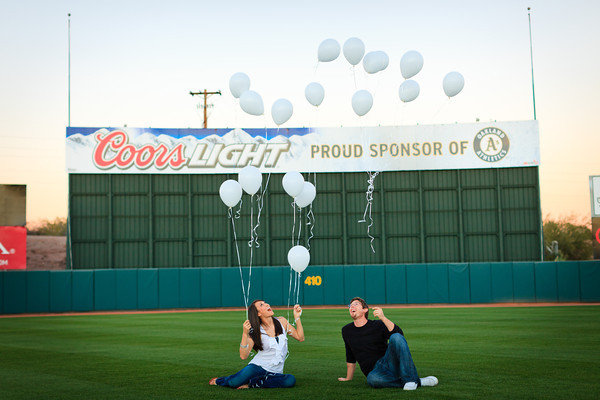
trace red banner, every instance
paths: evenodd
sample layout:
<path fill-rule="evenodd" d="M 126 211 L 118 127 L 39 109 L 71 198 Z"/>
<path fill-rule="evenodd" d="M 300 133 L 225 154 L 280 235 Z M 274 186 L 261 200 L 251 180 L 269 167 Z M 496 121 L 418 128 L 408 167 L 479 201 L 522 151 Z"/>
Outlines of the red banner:
<path fill-rule="evenodd" d="M 0 269 L 26 269 L 26 244 L 27 232 L 25 227 L 12 227 L 0 226 Z"/>

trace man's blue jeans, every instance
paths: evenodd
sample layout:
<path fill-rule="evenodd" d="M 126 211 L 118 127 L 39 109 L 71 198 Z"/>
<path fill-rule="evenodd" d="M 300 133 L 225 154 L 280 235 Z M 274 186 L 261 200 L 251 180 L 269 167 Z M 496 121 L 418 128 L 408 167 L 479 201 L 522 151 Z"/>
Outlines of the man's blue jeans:
<path fill-rule="evenodd" d="M 219 377 L 216 381 L 216 385 L 225 386 L 236 388 L 247 383 L 252 388 L 285 388 L 294 387 L 296 380 L 294 376 L 290 374 L 286 374 L 272 373 L 255 364 L 249 364 L 234 375 Z"/>
<path fill-rule="evenodd" d="M 395 387 L 403 387 L 406 382 L 415 382 L 420 387 L 420 380 L 407 343 L 403 335 L 396 333 L 390 336 L 387 350 L 384 356 L 378 360 L 373 370 L 368 374 L 367 379 L 368 384 L 374 388 Z"/>

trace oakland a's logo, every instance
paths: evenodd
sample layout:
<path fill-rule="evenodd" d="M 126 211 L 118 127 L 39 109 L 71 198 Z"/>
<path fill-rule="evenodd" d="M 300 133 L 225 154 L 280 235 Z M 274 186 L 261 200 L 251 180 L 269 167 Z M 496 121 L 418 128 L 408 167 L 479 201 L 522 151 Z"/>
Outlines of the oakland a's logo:
<path fill-rule="evenodd" d="M 501 160 L 508 153 L 510 144 L 507 134 L 500 129 L 493 127 L 488 127 L 479 131 L 476 136 L 473 143 L 475 153 L 481 160 L 488 162 L 495 162 Z"/>

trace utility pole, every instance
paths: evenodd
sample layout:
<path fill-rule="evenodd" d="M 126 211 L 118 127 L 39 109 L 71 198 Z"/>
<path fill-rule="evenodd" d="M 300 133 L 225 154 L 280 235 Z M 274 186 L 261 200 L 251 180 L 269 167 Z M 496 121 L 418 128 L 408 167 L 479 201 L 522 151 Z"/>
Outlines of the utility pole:
<path fill-rule="evenodd" d="M 204 97 L 204 106 L 203 104 L 204 112 L 204 117 L 203 128 L 206 129 L 207 127 L 207 110 L 208 106 L 207 101 L 209 96 L 212 95 L 216 94 L 221 95 L 221 91 L 212 92 L 208 92 L 205 88 L 204 91 L 200 92 L 194 92 L 190 91 L 189 94 L 193 96 L 196 95 L 203 95 Z"/>

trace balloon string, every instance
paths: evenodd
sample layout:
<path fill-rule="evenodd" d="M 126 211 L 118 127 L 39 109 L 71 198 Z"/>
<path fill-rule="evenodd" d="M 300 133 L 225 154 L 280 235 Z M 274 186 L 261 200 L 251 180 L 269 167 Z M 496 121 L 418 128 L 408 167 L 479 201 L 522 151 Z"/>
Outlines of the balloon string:
<path fill-rule="evenodd" d="M 297 274 L 297 289 L 296 300 L 295 304 L 299 304 L 299 298 L 301 277 L 301 273 L 299 271 Z"/>
<path fill-rule="evenodd" d="M 292 234 L 291 238 L 292 248 L 294 245 L 295 232 L 296 218 L 296 208 L 295 206 L 296 204 L 294 199 L 292 203 L 291 203 L 293 211 L 293 223 Z"/>
<path fill-rule="evenodd" d="M 233 216 L 232 210 L 230 207 L 228 210 L 228 216 L 231 221 L 232 225 L 234 238 L 234 242 L 236 250 L 237 257 L 241 283 L 243 296 L 246 312 L 246 319 L 248 319 L 248 303 L 250 284 L 250 282 L 248 286 L 248 296 L 247 296 L 244 282 L 243 277 L 240 254 L 238 244 L 235 226 L 235 219 Z"/>
<path fill-rule="evenodd" d="M 301 235 L 302 227 L 302 223 L 300 222 L 302 218 L 302 209 L 299 209 L 299 230 L 298 234 L 297 245 L 299 245 Z"/>
<path fill-rule="evenodd" d="M 253 256 L 253 250 L 254 248 L 253 243 L 255 239 L 253 235 L 254 231 L 253 230 L 253 221 L 254 195 L 251 195 L 251 204 L 250 235 L 251 236 L 250 240 L 248 244 L 250 248 L 249 274 L 248 283 L 248 289 L 247 294 L 249 299 L 250 295 L 251 279 L 252 274 Z"/>
<path fill-rule="evenodd" d="M 239 219 L 241 216 L 241 212 L 242 208 L 243 198 L 241 198 L 239 203 L 239 207 L 238 209 L 235 213 L 235 219 Z"/>
<path fill-rule="evenodd" d="M 374 246 L 373 247 L 374 237 L 370 234 L 370 229 L 373 225 L 374 221 L 372 217 L 372 209 L 374 186 L 374 181 L 379 172 L 367 172 L 369 176 L 368 183 L 368 187 L 365 195 L 367 203 L 364 211 L 363 219 L 358 221 L 360 223 L 366 222 L 367 214 L 369 218 L 370 222 L 367 228 L 367 234 L 370 239 L 370 246 L 373 253 L 375 253 Z"/>
<path fill-rule="evenodd" d="M 254 195 L 251 195 L 251 206 L 250 225 L 251 228 L 250 233 L 250 241 L 248 242 L 248 246 L 252 249 L 254 242 L 254 231 L 253 226 L 254 228 L 253 221 L 253 205 Z"/>
<path fill-rule="evenodd" d="M 292 294 L 291 289 L 292 291 L 292 269 L 290 265 L 290 273 L 288 289 L 287 309 L 287 318 L 289 322 L 289 320 L 290 302 Z"/>
<path fill-rule="evenodd" d="M 311 203 L 309 211 L 307 214 L 307 222 L 306 224 L 309 228 L 309 236 L 307 240 L 307 248 L 310 252 L 310 242 L 311 240 L 314 236 L 314 231 L 313 233 L 314 228 L 314 224 L 315 220 L 313 210 L 312 204 Z"/>
<path fill-rule="evenodd" d="M 262 183 L 261 186 L 262 191 L 260 191 L 257 200 L 257 205 L 258 209 L 257 216 L 257 223 L 254 229 L 255 245 L 258 249 L 260 246 L 258 239 L 258 229 L 260 225 L 260 221 L 261 213 L 263 209 L 264 205 L 264 200 L 267 189 L 269 184 L 271 173 L 268 173 L 267 180 L 263 188 Z"/>

